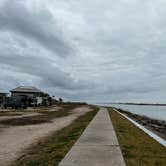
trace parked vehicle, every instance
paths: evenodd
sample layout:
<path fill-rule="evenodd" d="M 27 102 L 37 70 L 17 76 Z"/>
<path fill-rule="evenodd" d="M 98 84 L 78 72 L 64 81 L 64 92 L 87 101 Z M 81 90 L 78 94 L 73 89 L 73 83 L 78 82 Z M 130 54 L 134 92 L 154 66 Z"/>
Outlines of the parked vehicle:
<path fill-rule="evenodd" d="M 13 109 L 21 108 L 26 109 L 28 105 L 28 100 L 27 96 L 13 96 L 9 98 L 5 101 L 4 106 L 4 108 L 11 107 Z"/>
<path fill-rule="evenodd" d="M 37 107 L 37 99 L 35 98 L 28 98 L 28 106 L 31 107 Z"/>

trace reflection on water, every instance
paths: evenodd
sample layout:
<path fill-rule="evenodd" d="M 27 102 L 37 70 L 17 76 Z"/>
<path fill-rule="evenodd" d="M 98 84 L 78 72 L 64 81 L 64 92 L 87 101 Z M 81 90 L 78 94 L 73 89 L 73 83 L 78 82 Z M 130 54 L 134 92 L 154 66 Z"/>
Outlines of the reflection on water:
<path fill-rule="evenodd" d="M 105 104 L 108 106 L 112 106 L 114 107 L 123 109 L 132 113 L 148 116 L 149 117 L 155 119 L 165 120 L 166 122 L 166 106 L 159 106 L 143 105 L 133 105 L 117 104 Z"/>

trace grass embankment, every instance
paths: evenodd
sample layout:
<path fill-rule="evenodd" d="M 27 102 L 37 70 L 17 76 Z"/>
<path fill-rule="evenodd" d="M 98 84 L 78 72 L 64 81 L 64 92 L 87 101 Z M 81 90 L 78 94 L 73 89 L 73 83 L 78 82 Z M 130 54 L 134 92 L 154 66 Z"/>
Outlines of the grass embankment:
<path fill-rule="evenodd" d="M 41 114 L 39 115 L 32 116 L 26 117 L 21 117 L 10 119 L 2 120 L 1 119 L 0 124 L 10 126 L 19 126 L 35 124 L 46 123 L 50 122 L 55 118 L 57 118 L 67 116 L 69 115 L 71 110 L 81 105 L 75 103 L 65 104 L 66 103 L 59 105 L 61 109 L 62 110 L 56 111 L 49 111 L 49 109 L 53 109 L 54 108 L 53 106 L 49 107 L 44 107 L 39 110 L 36 111 Z"/>
<path fill-rule="evenodd" d="M 70 149 L 75 142 L 80 136 L 86 127 L 96 114 L 97 112 L 97 108 L 92 111 L 85 114 L 86 115 L 81 116 L 77 119 L 70 125 L 55 133 L 51 136 L 41 141 L 36 145 L 32 147 L 27 150 L 26 154 L 19 158 L 13 166 L 54 166 L 52 165 L 57 166 L 62 159 L 63 159 L 65 155 Z"/>
<path fill-rule="evenodd" d="M 135 126 L 129 121 L 125 118 L 110 108 L 109 111 L 113 125 L 115 129 L 121 148 L 125 161 L 127 166 L 165 166 L 166 164 L 166 149 L 165 147 L 161 145 L 141 130 Z"/>

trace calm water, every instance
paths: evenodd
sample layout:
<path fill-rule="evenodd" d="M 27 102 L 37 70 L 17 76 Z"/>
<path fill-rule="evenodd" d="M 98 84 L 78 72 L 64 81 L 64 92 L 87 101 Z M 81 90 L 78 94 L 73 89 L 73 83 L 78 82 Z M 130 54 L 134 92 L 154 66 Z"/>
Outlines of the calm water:
<path fill-rule="evenodd" d="M 147 106 L 143 105 L 131 105 L 115 104 L 107 104 L 107 106 L 112 106 L 114 107 L 123 109 L 132 113 L 148 116 L 148 117 L 156 119 L 165 120 L 166 122 L 166 106 L 151 106 L 147 105 L 149 106 L 145 105 Z"/>

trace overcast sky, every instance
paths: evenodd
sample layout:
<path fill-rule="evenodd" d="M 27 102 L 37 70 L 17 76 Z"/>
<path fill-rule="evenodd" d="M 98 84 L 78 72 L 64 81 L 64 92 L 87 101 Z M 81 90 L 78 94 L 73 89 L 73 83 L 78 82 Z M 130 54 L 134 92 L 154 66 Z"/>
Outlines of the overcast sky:
<path fill-rule="evenodd" d="M 21 85 L 26 85 L 35 86 L 57 97 L 62 97 L 67 100 L 71 100 L 97 102 L 121 101 L 140 102 L 166 102 L 166 5 L 166 0 L 88 0 L 90 1 L 81 0 L 0 0 L 0 91 L 7 92 L 11 89 Z"/>

